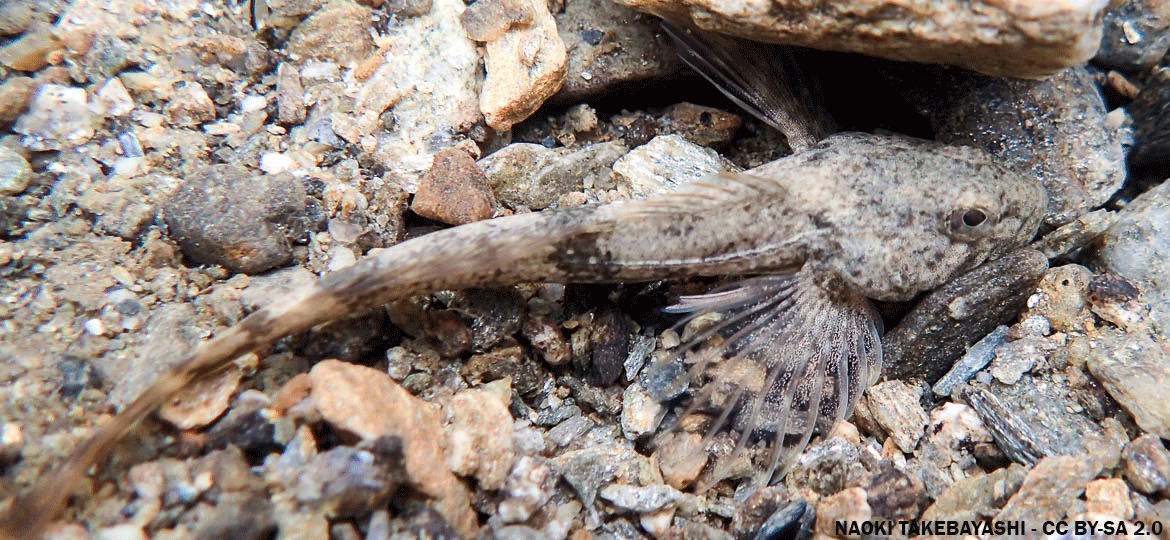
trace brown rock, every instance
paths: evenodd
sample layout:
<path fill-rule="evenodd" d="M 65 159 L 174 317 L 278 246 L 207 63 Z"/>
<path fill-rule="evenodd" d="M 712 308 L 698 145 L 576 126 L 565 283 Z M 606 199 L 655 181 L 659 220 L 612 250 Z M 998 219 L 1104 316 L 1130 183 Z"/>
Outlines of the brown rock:
<path fill-rule="evenodd" d="M 623 4 L 673 20 L 685 21 L 700 28 L 759 41 L 867 54 L 895 60 L 951 64 L 992 75 L 1041 78 L 1067 67 L 1085 62 L 1097 51 L 1102 34 L 1101 15 L 1108 2 L 1015 2 L 948 0 L 939 2 L 896 1 L 876 3 L 862 0 L 822 3 L 781 0 L 760 3 L 747 0 L 621 0 Z"/>
<path fill-rule="evenodd" d="M 543 0 L 529 0 L 534 17 L 531 26 L 507 30 L 497 39 L 486 44 L 485 66 L 487 73 L 480 96 L 480 108 L 488 125 L 494 129 L 504 131 L 531 114 L 562 86 L 565 71 L 567 52 L 564 43 L 557 32 L 556 23 Z"/>
<path fill-rule="evenodd" d="M 11 76 L 0 85 L 0 125 L 11 123 L 17 119 L 24 111 L 38 85 L 39 84 L 29 77 Z"/>
<path fill-rule="evenodd" d="M 1123 473 L 1132 486 L 1141 492 L 1152 495 L 1163 493 L 1170 489 L 1170 454 L 1157 436 L 1147 434 L 1131 441 L 1125 448 Z"/>
<path fill-rule="evenodd" d="M 843 490 L 834 495 L 824 498 L 818 503 L 816 511 L 816 532 L 831 537 L 836 537 L 835 528 L 836 521 L 860 523 L 867 521 L 873 516 L 867 500 L 867 492 L 861 488 L 855 487 Z"/>
<path fill-rule="evenodd" d="M 490 218 L 495 214 L 497 203 L 486 176 L 469 154 L 461 149 L 445 149 L 436 154 L 431 168 L 421 180 L 410 209 L 421 216 L 453 225 L 465 224 Z"/>
<path fill-rule="evenodd" d="M 1074 456 L 1053 456 L 1042 459 L 1028 474 L 1019 489 L 994 519 L 996 521 L 1030 520 L 1040 522 L 1064 518 L 1074 502 L 1084 491 L 1084 486 L 1102 470 L 1101 462 L 1098 458 Z"/>
<path fill-rule="evenodd" d="M 877 422 L 890 436 L 901 451 L 907 453 L 913 452 L 924 433 L 928 418 L 918 401 L 921 396 L 901 380 L 892 380 L 870 387 L 865 396 L 869 409 Z"/>
<path fill-rule="evenodd" d="M 289 52 L 308 58 L 317 58 L 329 60 L 342 64 L 351 64 L 364 59 L 374 53 L 375 45 L 369 34 L 371 10 L 348 0 L 334 0 L 323 7 L 295 28 L 289 38 L 287 46 Z"/>
<path fill-rule="evenodd" d="M 1086 507 L 1086 512 L 1123 519 L 1132 519 L 1135 511 L 1130 501 L 1130 491 L 1124 481 L 1118 478 L 1095 479 L 1087 484 L 1085 489 Z"/>
<path fill-rule="evenodd" d="M 43 27 L 27 32 L 24 36 L 0 49 L 0 64 L 14 70 L 30 72 L 37 71 L 49 64 L 51 54 L 64 48 L 53 34 L 51 28 Z"/>
<path fill-rule="evenodd" d="M 527 27 L 532 23 L 536 15 L 533 9 L 533 5 L 527 0 L 480 0 L 470 5 L 460 16 L 460 22 L 471 39 L 481 42 L 490 42 L 500 38 L 505 32 L 514 27 Z"/>
<path fill-rule="evenodd" d="M 449 402 L 450 423 L 446 432 L 448 441 L 447 465 L 454 473 L 466 476 L 474 476 L 483 488 L 495 490 L 502 488 L 515 458 L 512 439 L 512 429 L 513 419 L 506 406 L 497 396 L 484 389 L 471 389 L 457 393 Z"/>
<path fill-rule="evenodd" d="M 248 364 L 254 369 L 258 362 L 258 357 L 254 354 L 249 354 L 214 378 L 195 381 L 158 410 L 159 416 L 182 430 L 187 430 L 206 426 L 221 416 L 228 406 L 232 396 L 238 387 L 245 370 L 244 365 Z"/>
<path fill-rule="evenodd" d="M 444 466 L 439 415 L 433 406 L 411 395 L 382 371 L 334 360 L 326 360 L 316 364 L 309 374 L 312 381 L 311 397 L 325 420 L 336 429 L 366 440 L 374 440 L 385 435 L 402 439 L 407 471 L 412 486 L 437 500 L 435 507 L 462 535 L 471 536 L 477 527 L 476 515 L 470 506 L 470 491 Z"/>
<path fill-rule="evenodd" d="M 678 489 L 684 489 L 694 484 L 709 458 L 709 454 L 705 449 L 702 438 L 699 434 L 694 433 L 674 432 L 671 437 L 657 448 L 654 455 L 661 470 L 662 475 L 666 483 Z"/>
<path fill-rule="evenodd" d="M 178 126 L 188 127 L 198 125 L 215 119 L 216 115 L 215 106 L 208 94 L 198 82 L 188 81 L 178 88 L 173 97 L 164 109 L 170 118 L 172 123 Z"/>

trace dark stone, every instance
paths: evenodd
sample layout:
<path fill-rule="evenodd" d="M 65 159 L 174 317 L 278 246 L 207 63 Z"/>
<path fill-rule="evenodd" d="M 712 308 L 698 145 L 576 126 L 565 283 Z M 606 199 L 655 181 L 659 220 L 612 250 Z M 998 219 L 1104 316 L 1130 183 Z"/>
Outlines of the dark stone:
<path fill-rule="evenodd" d="M 1129 155 L 1129 161 L 1134 165 L 1163 165 L 1170 162 L 1170 68 L 1157 68 L 1151 72 L 1142 90 L 1134 101 L 1125 107 L 1133 121 L 1134 143 Z M 1157 179 L 1161 180 L 1164 174 Z"/>
<path fill-rule="evenodd" d="M 898 326 L 886 334 L 882 341 L 886 377 L 902 379 L 920 377 L 932 383 L 948 371 L 956 359 L 960 358 L 969 346 L 1018 314 L 1048 266 L 1048 260 L 1038 251 L 1024 249 L 982 266 L 953 280 L 925 297 L 904 318 Z"/>
<path fill-rule="evenodd" d="M 1110 68 L 1128 72 L 1144 70 L 1156 65 L 1170 48 L 1170 9 L 1164 8 L 1165 2 L 1154 0 L 1125 0 L 1107 11 L 1104 15 L 1103 35 L 1100 48 L 1092 61 Z"/>
<path fill-rule="evenodd" d="M 193 534 L 195 540 L 217 540 L 227 538 L 243 540 L 260 540 L 271 537 L 276 528 L 272 506 L 265 493 L 234 492 L 221 494 L 214 509 L 214 515 L 208 519 L 201 520 Z"/>
<path fill-rule="evenodd" d="M 101 388 L 103 379 L 101 372 L 90 362 L 86 359 L 71 356 L 67 356 L 55 365 L 62 375 L 62 382 L 58 392 L 61 397 L 68 400 L 76 399 L 82 391 L 88 388 Z"/>
<path fill-rule="evenodd" d="M 588 97 L 611 95 L 618 89 L 678 76 L 686 71 L 685 65 L 670 49 L 659 29 L 658 19 L 607 0 L 575 0 L 565 3 L 565 10 L 555 14 L 557 28 L 568 52 L 565 81 L 561 89 L 549 102 L 564 103 L 578 102 Z"/>
<path fill-rule="evenodd" d="M 235 272 L 254 274 L 288 264 L 292 258 L 291 244 L 304 239 L 306 232 L 305 193 L 301 183 L 290 175 L 254 175 L 242 168 L 230 165 L 214 165 L 199 171 L 181 185 L 165 206 L 165 219 L 171 235 L 179 244 L 184 254 L 196 263 L 221 265 Z"/>

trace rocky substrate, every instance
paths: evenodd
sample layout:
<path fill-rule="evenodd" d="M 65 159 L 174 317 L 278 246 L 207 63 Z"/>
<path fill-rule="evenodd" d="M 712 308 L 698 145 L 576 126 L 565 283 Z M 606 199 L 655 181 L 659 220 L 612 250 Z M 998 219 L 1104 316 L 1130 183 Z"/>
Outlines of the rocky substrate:
<path fill-rule="evenodd" d="M 651 444 L 670 407 L 652 400 L 641 375 L 651 359 L 670 354 L 688 332 L 660 310 L 675 297 L 707 290 L 702 283 L 609 285 L 529 284 L 498 290 L 435 292 L 286 338 L 186 392 L 135 432 L 96 473 L 47 537 L 57 539 L 535 539 L 750 538 L 793 529 L 834 537 L 834 520 L 1093 520 L 1170 522 L 1170 265 L 1170 183 L 1165 183 L 1170 129 L 1170 14 L 1158 3 L 1132 0 L 1059 18 L 1071 52 L 1044 60 L 1012 58 L 1010 44 L 971 43 L 925 59 L 1048 79 L 1022 81 L 948 68 L 804 50 L 840 123 L 850 129 L 895 131 L 980 147 L 1044 184 L 1050 201 L 1041 233 L 1029 248 L 990 263 L 908 305 L 886 305 L 885 378 L 867 392 L 852 419 L 814 441 L 781 483 L 751 493 L 737 477 L 698 493 L 694 487 L 708 460 L 700 426 L 684 427 Z M 653 18 L 605 0 L 568 0 L 553 6 L 525 0 L 285 0 L 250 3 L 10 0 L 0 7 L 0 510 L 196 344 L 285 294 L 378 249 L 444 227 L 512 214 L 644 196 L 705 175 L 754 167 L 789 153 L 785 138 L 708 90 L 674 55 Z M 889 58 L 897 43 L 873 44 L 869 35 L 843 48 Z M 1085 32 L 1103 46 L 1086 65 Z M 735 440 L 716 435 L 714 452 L 730 452 Z"/>

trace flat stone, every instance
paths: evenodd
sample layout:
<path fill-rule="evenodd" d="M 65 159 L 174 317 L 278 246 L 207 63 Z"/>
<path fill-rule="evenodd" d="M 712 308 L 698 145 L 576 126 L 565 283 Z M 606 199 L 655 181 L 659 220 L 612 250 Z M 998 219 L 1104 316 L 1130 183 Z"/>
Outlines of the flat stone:
<path fill-rule="evenodd" d="M 632 150 L 613 164 L 613 169 L 619 184 L 626 184 L 634 196 L 646 196 L 670 191 L 689 181 L 718 173 L 738 172 L 739 168 L 713 150 L 689 141 L 681 135 L 672 134 L 657 136 L 649 142 Z"/>
<path fill-rule="evenodd" d="M 480 108 L 488 125 L 499 131 L 503 131 L 529 116 L 560 88 L 564 77 L 567 55 L 565 46 L 557 32 L 556 23 L 543 0 L 528 0 L 532 17 L 531 25 L 510 28 L 497 38 L 486 43 L 485 67 L 487 75 L 480 93 Z"/>
<path fill-rule="evenodd" d="M 244 362 L 237 361 L 228 368 L 213 378 L 197 381 L 187 387 L 159 409 L 158 415 L 180 429 L 187 430 L 206 426 L 221 416 L 229 405 L 245 372 L 243 364 L 251 364 L 253 370 L 258 363 L 258 359 L 254 354 L 246 355 Z"/>
<path fill-rule="evenodd" d="M 1146 301 L 1151 305 L 1153 318 L 1163 330 L 1163 336 L 1170 334 L 1170 309 L 1170 266 L 1162 263 L 1170 257 L 1170 182 L 1163 182 L 1135 199 L 1120 212 L 1116 221 L 1103 235 L 1092 260 L 1103 271 L 1121 276 L 1137 285 Z"/>
<path fill-rule="evenodd" d="M 1018 491 L 1007 502 L 1002 510 L 993 519 L 997 521 L 1027 520 L 1031 522 L 1040 522 L 1065 518 L 1073 504 L 1084 492 L 1085 486 L 1102 471 L 1102 465 L 1099 459 L 1087 457 L 1055 456 L 1046 458 L 1036 464 L 1024 479 Z"/>
<path fill-rule="evenodd" d="M 968 347 L 1020 312 L 1040 277 L 1048 267 L 1047 257 L 1034 250 L 1021 250 L 984 265 L 954 279 L 928 295 L 909 312 L 898 326 L 882 337 L 885 377 L 903 379 L 923 376 L 927 382 L 935 381 L 950 369 L 953 362 L 965 353 Z"/>
<path fill-rule="evenodd" d="M 20 38 L 0 48 L 0 64 L 16 71 L 34 72 L 48 66 L 50 54 L 62 52 L 63 47 L 50 27 L 45 26 L 27 32 Z"/>
<path fill-rule="evenodd" d="M 435 154 L 433 165 L 420 182 L 410 209 L 421 216 L 452 225 L 459 225 L 490 218 L 495 214 L 497 203 L 486 176 L 468 153 L 460 149 L 444 149 Z"/>
<path fill-rule="evenodd" d="M 671 507 L 684 497 L 683 493 L 673 487 L 666 485 L 636 486 L 615 483 L 606 486 L 599 491 L 599 495 L 619 508 L 640 513 L 652 512 Z"/>
<path fill-rule="evenodd" d="M 523 207 L 534 210 L 544 209 L 558 200 L 564 193 L 582 190 L 586 176 L 607 177 L 611 174 L 610 166 L 627 151 L 623 144 L 616 142 L 608 142 L 577 148 L 564 148 L 550 149 L 537 144 L 513 143 L 481 159 L 478 163 L 485 173 L 499 201 L 510 208 Z"/>
<path fill-rule="evenodd" d="M 11 130 L 24 136 L 21 140 L 23 146 L 31 150 L 60 150 L 77 147 L 88 142 L 93 136 L 100 120 L 90 109 L 86 92 L 83 88 L 69 87 L 53 84 L 46 84 L 39 87 L 28 106 L 27 110 L 16 121 Z"/>
<path fill-rule="evenodd" d="M 567 64 L 563 87 L 551 100 L 560 103 L 576 102 L 592 96 L 603 96 L 630 84 L 651 84 L 677 76 L 688 69 L 675 54 L 662 54 L 671 47 L 659 30 L 658 19 L 608 0 L 576 0 L 565 3 L 564 10 L 555 14 L 557 27 L 568 52 Z"/>
<path fill-rule="evenodd" d="M 703 29 L 759 41 L 865 54 L 894 60 L 957 65 L 989 75 L 1038 78 L 1054 74 L 1065 67 L 1083 63 L 1095 54 L 1101 39 L 1100 17 L 1108 2 L 966 2 L 958 0 L 924 3 L 906 0 L 877 6 L 869 2 L 836 2 L 831 7 L 794 1 L 754 3 L 743 0 L 701 0 L 690 2 L 671 0 L 622 0 L 623 4 L 667 19 L 689 23 Z M 997 32 L 987 33 L 986 28 L 996 28 Z"/>
<path fill-rule="evenodd" d="M 1089 371 L 1115 400 L 1134 416 L 1137 425 L 1146 431 L 1170 440 L 1170 402 L 1164 398 L 1164 389 L 1170 387 L 1170 363 L 1166 362 L 1166 351 L 1149 337 L 1113 331 L 1103 332 L 1096 346 L 1091 350 L 1087 363 Z"/>
<path fill-rule="evenodd" d="M 980 519 L 998 512 L 1006 502 L 1019 488 L 1028 472 L 1027 468 L 1018 464 L 1013 464 L 1007 467 L 998 469 L 986 475 L 967 477 L 957 481 L 922 514 L 922 520 L 965 520 Z"/>
<path fill-rule="evenodd" d="M 376 50 L 373 41 L 369 34 L 371 9 L 346 0 L 333 0 L 326 4 L 298 25 L 289 36 L 287 47 L 288 51 L 306 58 L 326 59 L 341 64 L 353 64 L 370 56 Z"/>
<path fill-rule="evenodd" d="M 919 402 L 921 394 L 900 380 L 893 380 L 874 385 L 866 393 L 867 406 L 876 421 L 893 439 L 899 448 L 906 453 L 912 453 L 924 433 L 929 419 Z"/>
<path fill-rule="evenodd" d="M 251 174 L 247 170 L 229 165 L 213 165 L 194 174 L 183 183 L 165 205 L 165 217 L 172 238 L 176 240 L 185 254 L 197 263 L 220 264 L 235 272 L 257 273 L 287 264 L 292 258 L 291 243 L 305 236 L 305 192 L 300 182 L 287 174 L 272 176 Z"/>
<path fill-rule="evenodd" d="M 337 429 L 366 440 L 374 440 L 388 435 L 402 439 L 407 475 L 412 486 L 437 500 L 435 507 L 461 534 L 471 535 L 477 527 L 477 519 L 470 505 L 470 494 L 466 486 L 449 471 L 440 457 L 444 455 L 441 439 L 443 431 L 435 408 L 413 396 L 382 371 L 334 360 L 326 360 L 315 364 L 310 373 L 312 384 L 311 397 L 325 421 Z"/>

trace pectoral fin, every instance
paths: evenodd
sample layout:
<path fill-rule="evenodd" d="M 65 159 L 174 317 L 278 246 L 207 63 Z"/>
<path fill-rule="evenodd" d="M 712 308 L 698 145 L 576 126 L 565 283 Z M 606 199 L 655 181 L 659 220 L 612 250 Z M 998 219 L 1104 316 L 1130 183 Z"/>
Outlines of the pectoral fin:
<path fill-rule="evenodd" d="M 736 438 L 735 451 L 710 465 L 700 483 L 710 485 L 733 475 L 745 457 L 754 457 L 755 481 L 761 486 L 782 475 L 815 433 L 823 433 L 852 412 L 862 392 L 879 377 L 881 366 L 881 320 L 868 299 L 855 293 L 830 291 L 818 284 L 807 268 L 793 274 L 748 279 L 705 295 L 684 297 L 668 311 L 691 314 L 683 323 L 715 315 L 719 320 L 683 344 L 674 358 L 650 367 L 650 374 L 660 379 L 672 369 L 681 373 L 677 361 L 687 366 L 685 384 L 662 385 L 658 397 L 668 399 L 681 394 L 685 386 L 692 388 L 689 407 L 678 418 L 694 413 L 705 413 L 713 417 L 706 440 L 726 429 Z"/>

